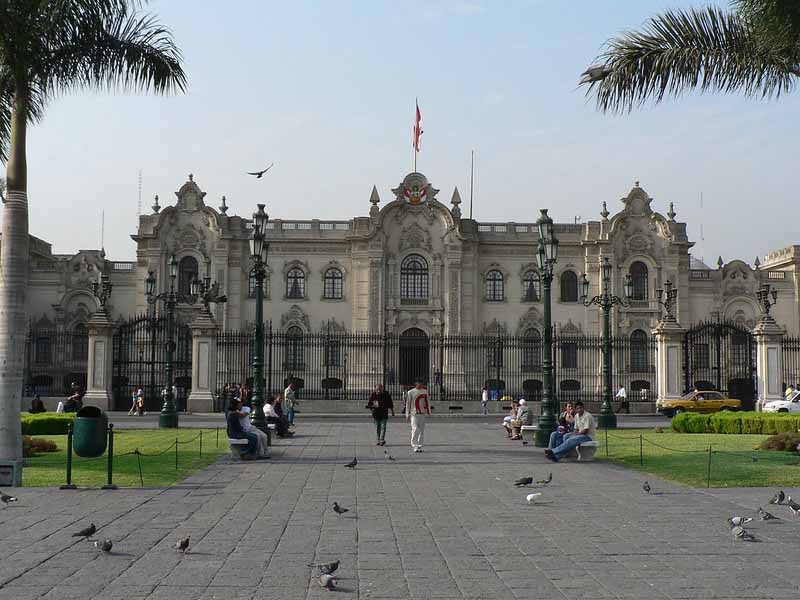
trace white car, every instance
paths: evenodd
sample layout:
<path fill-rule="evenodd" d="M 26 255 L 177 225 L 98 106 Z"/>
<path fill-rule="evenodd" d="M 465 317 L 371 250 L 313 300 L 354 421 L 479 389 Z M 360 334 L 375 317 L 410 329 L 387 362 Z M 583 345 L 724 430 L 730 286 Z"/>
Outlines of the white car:
<path fill-rule="evenodd" d="M 771 401 L 765 404 L 763 408 L 763 412 L 770 412 L 775 413 L 777 412 L 800 413 L 800 390 L 795 390 L 782 400 Z"/>

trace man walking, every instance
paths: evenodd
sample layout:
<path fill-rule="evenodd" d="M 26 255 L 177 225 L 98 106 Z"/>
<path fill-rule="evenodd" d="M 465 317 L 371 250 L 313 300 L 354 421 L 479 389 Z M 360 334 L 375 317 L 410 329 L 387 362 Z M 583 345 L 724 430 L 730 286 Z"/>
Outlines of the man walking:
<path fill-rule="evenodd" d="M 489 399 L 489 391 L 486 385 L 484 385 L 481 392 L 481 405 L 482 413 L 484 416 L 488 415 L 488 411 L 487 406 Z"/>
<path fill-rule="evenodd" d="M 296 384 L 291 380 L 284 392 L 284 401 L 287 411 L 286 415 L 289 426 L 293 427 L 294 425 L 295 409 L 298 403 L 296 396 Z"/>
<path fill-rule="evenodd" d="M 619 385 L 619 387 L 615 397 L 619 400 L 620 404 L 617 410 L 618 413 L 624 411 L 629 415 L 629 405 L 627 399 L 627 394 L 626 390 L 623 385 Z"/>
<path fill-rule="evenodd" d="M 390 393 L 384 390 L 382 384 L 377 384 L 368 401 L 367 408 L 371 409 L 376 428 L 377 438 L 376 445 L 381 446 L 385 445 L 385 437 L 389 411 L 391 411 L 392 416 L 395 416 L 393 402 Z"/>
<path fill-rule="evenodd" d="M 414 452 L 422 452 L 422 448 L 424 436 L 425 417 L 430 415 L 427 390 L 423 388 L 423 382 L 419 379 L 415 381 L 415 387 L 406 393 L 406 400 L 405 407 L 406 419 L 411 421 L 411 445 Z"/>

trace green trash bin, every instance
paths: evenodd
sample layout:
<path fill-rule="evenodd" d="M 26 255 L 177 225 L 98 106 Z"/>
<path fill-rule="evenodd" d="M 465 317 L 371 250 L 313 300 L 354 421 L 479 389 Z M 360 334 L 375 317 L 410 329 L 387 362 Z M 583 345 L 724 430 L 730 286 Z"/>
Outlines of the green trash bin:
<path fill-rule="evenodd" d="M 92 406 L 85 406 L 76 413 L 73 428 L 73 450 L 79 456 L 89 458 L 101 456 L 106 451 L 107 441 L 108 417 L 100 408 Z"/>

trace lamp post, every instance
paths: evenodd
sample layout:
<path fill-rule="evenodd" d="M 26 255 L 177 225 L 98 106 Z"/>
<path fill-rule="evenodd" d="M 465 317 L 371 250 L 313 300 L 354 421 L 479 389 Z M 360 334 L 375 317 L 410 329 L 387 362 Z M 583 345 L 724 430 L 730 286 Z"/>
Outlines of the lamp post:
<path fill-rule="evenodd" d="M 174 313 L 179 301 L 192 305 L 201 300 L 204 304 L 207 312 L 209 302 L 226 302 L 225 296 L 218 296 L 214 290 L 217 284 L 210 285 L 210 260 L 206 262 L 207 270 L 206 277 L 202 280 L 194 278 L 190 281 L 189 294 L 180 294 L 175 291 L 175 284 L 179 265 L 174 255 L 168 263 L 170 284 L 168 291 L 156 294 L 156 278 L 153 271 L 149 271 L 146 281 L 146 301 L 153 307 L 158 301 L 162 302 L 167 314 L 167 340 L 165 344 L 165 373 L 166 385 L 163 393 L 164 399 L 159 418 L 159 428 L 177 428 L 179 423 L 173 391 L 174 352 L 176 348 L 175 335 L 175 318 Z"/>
<path fill-rule="evenodd" d="M 672 309 L 675 305 L 675 301 L 677 297 L 678 290 L 671 281 L 668 280 L 664 282 L 664 287 L 656 290 L 657 296 L 657 300 L 660 306 L 663 306 L 665 311 L 662 321 L 667 322 L 675 322 L 676 318 L 672 313 Z"/>
<path fill-rule="evenodd" d="M 625 299 L 615 296 L 609 292 L 611 277 L 612 267 L 607 257 L 604 257 L 601 266 L 601 273 L 603 285 L 602 293 L 589 299 L 589 290 L 590 284 L 585 272 L 582 278 L 582 300 L 585 308 L 595 304 L 603 310 L 603 333 L 602 368 L 604 387 L 601 409 L 597 426 L 605 428 L 617 428 L 617 419 L 612 406 L 612 383 L 611 379 L 612 357 L 612 350 L 610 316 L 611 308 L 616 304 L 627 306 L 633 292 L 633 285 L 630 274 L 626 275 L 624 286 Z"/>
<path fill-rule="evenodd" d="M 113 285 L 108 275 L 102 274 L 97 281 L 92 282 L 92 292 L 95 298 L 97 298 L 101 311 L 105 312 L 106 304 L 111 294 L 113 287 Z"/>
<path fill-rule="evenodd" d="M 264 210 L 266 204 L 257 204 L 258 209 L 253 215 L 253 233 L 250 243 L 251 257 L 254 263 L 251 273 L 255 280 L 255 318 L 256 322 L 255 339 L 255 350 L 252 363 L 254 374 L 254 387 L 251 399 L 251 410 L 254 415 L 253 420 L 253 425 L 262 431 L 266 431 L 267 425 L 265 416 L 262 409 L 264 398 L 264 338 L 263 305 L 264 298 L 263 285 L 266 274 L 266 265 L 268 254 L 269 244 L 266 240 L 266 228 L 268 220 L 268 215 Z"/>
<path fill-rule="evenodd" d="M 552 345 L 551 288 L 554 266 L 557 261 L 559 243 L 553 231 L 553 220 L 547 215 L 548 209 L 540 209 L 541 215 L 537 222 L 539 237 L 539 243 L 537 253 L 537 259 L 543 290 L 543 355 L 542 359 L 543 385 L 541 415 L 535 435 L 535 446 L 540 447 L 547 447 L 550 435 L 556 428 L 556 420 L 554 403 Z"/>
<path fill-rule="evenodd" d="M 776 304 L 778 292 L 768 283 L 762 283 L 757 292 L 757 297 L 762 313 L 760 320 L 767 322 L 770 321 L 774 321 L 774 318 L 770 314 L 770 308 Z"/>

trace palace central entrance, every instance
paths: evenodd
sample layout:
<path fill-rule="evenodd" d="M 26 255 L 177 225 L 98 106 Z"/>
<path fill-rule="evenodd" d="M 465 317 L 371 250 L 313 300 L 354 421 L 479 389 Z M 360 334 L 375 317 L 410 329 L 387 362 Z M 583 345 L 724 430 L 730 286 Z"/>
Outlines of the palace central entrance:
<path fill-rule="evenodd" d="M 429 383 L 430 351 L 430 345 L 428 336 L 424 331 L 418 328 L 409 328 L 402 333 L 399 339 L 399 358 L 398 362 L 399 372 L 399 384 L 410 386 L 414 384 L 415 379 L 419 378 L 424 382 Z"/>

